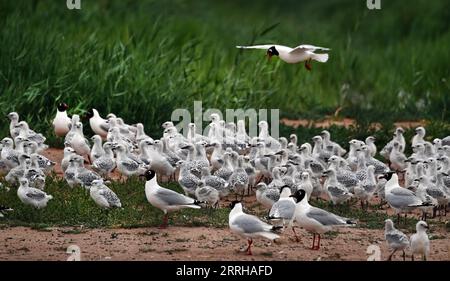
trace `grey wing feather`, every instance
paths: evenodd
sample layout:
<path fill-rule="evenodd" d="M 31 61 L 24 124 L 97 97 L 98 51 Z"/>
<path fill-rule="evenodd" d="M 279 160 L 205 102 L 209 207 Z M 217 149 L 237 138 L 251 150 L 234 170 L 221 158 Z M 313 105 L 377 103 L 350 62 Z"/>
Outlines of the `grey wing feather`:
<path fill-rule="evenodd" d="M 131 171 L 135 171 L 139 166 L 137 162 L 133 161 L 123 161 L 122 164 L 127 170 Z"/>
<path fill-rule="evenodd" d="M 330 186 L 329 185 L 328 190 L 331 194 L 333 196 L 339 196 L 344 194 L 348 192 L 347 191 L 343 189 L 338 187 L 339 186 Z"/>
<path fill-rule="evenodd" d="M 390 192 L 393 194 L 387 194 L 386 198 L 391 206 L 398 208 L 402 208 L 410 206 L 420 205 L 424 203 L 417 197 L 415 195 L 413 192 L 404 188 L 395 188 Z"/>
<path fill-rule="evenodd" d="M 45 193 L 39 190 L 30 189 L 26 194 L 26 196 L 32 199 L 37 200 L 41 200 L 45 198 Z"/>
<path fill-rule="evenodd" d="M 308 213 L 306 213 L 306 216 L 317 221 L 323 225 L 343 225 L 347 224 L 347 219 L 338 216 L 334 214 L 328 212 L 324 210 L 318 208 L 312 207 Z"/>
<path fill-rule="evenodd" d="M 268 231 L 268 225 L 261 221 L 256 217 L 255 217 L 251 215 L 243 214 L 239 216 L 233 221 L 234 222 L 232 223 L 244 231 L 242 232 L 248 233 L 252 233 L 263 232 Z"/>
<path fill-rule="evenodd" d="M 269 216 L 271 218 L 288 219 L 292 219 L 294 215 L 296 207 L 294 202 L 286 200 L 282 200 L 275 203 L 272 207 L 270 211 Z"/>
<path fill-rule="evenodd" d="M 429 188 L 427 189 L 426 190 L 427 194 L 428 194 L 433 197 L 436 198 L 444 198 L 445 196 L 444 192 L 441 190 L 434 188 Z"/>
<path fill-rule="evenodd" d="M 408 241 L 408 239 L 406 235 L 399 231 L 394 231 L 392 232 L 386 233 L 385 237 L 387 241 L 389 244 L 394 243 L 407 243 Z"/>
<path fill-rule="evenodd" d="M 291 52 L 291 53 L 301 51 L 313 51 L 318 50 L 329 51 L 332 49 L 317 46 L 305 44 L 295 47 Z"/>
<path fill-rule="evenodd" d="M 266 192 L 266 197 L 274 201 L 275 202 L 277 202 L 278 201 L 280 197 L 280 193 L 279 193 L 278 189 L 272 188 L 268 188 Z"/>
<path fill-rule="evenodd" d="M 107 200 L 110 205 L 118 207 L 121 207 L 121 203 L 119 198 L 118 197 L 113 191 L 108 188 L 101 191 L 100 194 Z"/>
<path fill-rule="evenodd" d="M 397 187 L 398 188 L 393 188 L 391 191 L 391 193 L 397 196 L 415 196 L 415 195 L 412 191 L 405 188 Z"/>
<path fill-rule="evenodd" d="M 183 195 L 171 190 L 163 188 L 157 190 L 156 196 L 161 200 L 164 201 L 167 205 L 171 206 L 182 205 L 192 205 L 195 201 L 191 198 Z"/>

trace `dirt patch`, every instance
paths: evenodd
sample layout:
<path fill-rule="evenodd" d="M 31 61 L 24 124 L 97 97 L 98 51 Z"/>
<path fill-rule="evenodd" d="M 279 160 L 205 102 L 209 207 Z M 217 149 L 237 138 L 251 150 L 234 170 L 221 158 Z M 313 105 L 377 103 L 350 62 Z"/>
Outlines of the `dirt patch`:
<path fill-rule="evenodd" d="M 329 117 L 322 120 L 317 120 L 303 119 L 293 120 L 285 118 L 281 119 L 281 123 L 287 126 L 295 128 L 301 127 L 314 128 L 328 128 L 332 126 L 336 126 L 348 128 L 358 125 L 355 119 L 347 118 L 333 118 Z M 427 122 L 426 120 L 421 120 L 417 121 L 399 121 L 394 123 L 394 127 L 401 127 L 405 129 L 409 129 L 414 128 L 421 126 L 426 126 Z M 382 125 L 379 123 L 372 123 L 369 128 L 377 130 L 382 129 Z"/>
<path fill-rule="evenodd" d="M 287 229 L 278 243 L 271 243 L 261 239 L 255 240 L 253 252 L 253 256 L 248 256 L 239 250 L 247 244 L 245 240 L 234 235 L 227 229 L 215 229 L 200 227 L 170 227 L 165 230 L 154 228 L 126 229 L 93 229 L 53 228 L 43 231 L 20 227 L 13 227 L 0 230 L 0 260 L 65 260 L 70 256 L 66 252 L 69 246 L 76 245 L 80 248 L 82 260 L 228 260 L 360 260 L 366 260 L 369 256 L 367 249 L 371 244 L 381 248 L 381 260 L 386 259 L 389 253 L 385 244 L 383 230 L 370 230 L 354 228 L 345 228 L 322 237 L 322 248 L 318 251 L 310 250 L 312 235 L 302 230 L 297 230 L 302 242 L 295 242 L 291 231 Z M 430 260 L 450 260 L 449 252 L 450 240 L 447 234 L 440 234 L 436 239 L 431 241 L 431 249 Z M 400 254 L 393 259 L 400 260 Z"/>

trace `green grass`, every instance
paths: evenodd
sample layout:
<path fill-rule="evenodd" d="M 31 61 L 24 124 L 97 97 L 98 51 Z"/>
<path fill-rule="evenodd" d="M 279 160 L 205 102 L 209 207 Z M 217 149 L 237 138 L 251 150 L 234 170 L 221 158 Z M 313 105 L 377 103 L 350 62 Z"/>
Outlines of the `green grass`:
<path fill-rule="evenodd" d="M 204 1 L 182 0 L 121 0 L 82 1 L 82 11 L 69 11 L 64 1 L 40 0 L 0 1 L 0 41 L 4 43 L 0 49 L 0 115 L 15 110 L 35 128 L 50 137 L 52 133 L 50 124 L 57 102 L 64 101 L 71 105 L 70 113 L 82 113 L 94 106 L 104 115 L 113 111 L 130 123 L 143 122 L 150 132 L 170 118 L 171 111 L 176 108 L 192 109 L 194 100 L 203 100 L 203 108 L 280 108 L 282 116 L 318 118 L 342 106 L 341 116 L 350 116 L 363 122 L 374 121 L 388 123 L 394 120 L 423 118 L 435 120 L 448 120 L 450 116 L 450 71 L 448 67 L 450 39 L 450 1 L 443 0 L 384 1 L 381 11 L 369 11 L 362 0 L 326 0 L 246 1 L 230 0 Z M 235 49 L 234 45 L 274 42 L 292 46 L 303 42 L 332 47 L 331 58 L 328 64 L 314 64 L 312 73 L 307 72 L 302 65 L 287 65 L 275 59 L 269 64 L 264 58 L 264 52 L 251 51 L 245 52 Z M 6 135 L 7 122 L 1 122 L 0 135 Z"/>
<path fill-rule="evenodd" d="M 119 227 L 127 228 L 159 226 L 162 221 L 162 212 L 149 204 L 146 199 L 144 189 L 144 182 L 132 178 L 125 184 L 114 182 L 109 186 L 114 190 L 121 200 L 123 208 L 106 211 L 99 208 L 92 200 L 87 191 L 81 188 L 72 189 L 64 182 L 48 176 L 45 192 L 54 196 L 45 209 L 37 210 L 21 203 L 17 196 L 14 187 L 7 193 L 3 188 L 0 192 L 0 204 L 11 207 L 15 210 L 8 214 L 5 219 L 0 220 L 0 224 L 4 223 L 13 226 L 30 226 L 36 229 L 43 229 L 53 226 L 67 226 L 104 227 L 114 228 Z M 202 226 L 225 227 L 228 223 L 228 209 L 204 209 L 200 210 L 186 209 L 170 215 L 170 224 L 184 226 Z M 170 188 L 181 191 L 178 184 L 168 184 Z M 74 233 L 82 230 L 75 229 L 70 231 Z"/>
<path fill-rule="evenodd" d="M 0 204 L 13 208 L 13 212 L 8 213 L 0 222 L 0 227 L 5 226 L 26 226 L 41 231 L 48 231 L 48 227 L 61 226 L 74 227 L 64 231 L 71 234 L 79 234 L 84 232 L 83 228 L 128 228 L 153 227 L 161 225 L 163 213 L 149 204 L 146 199 L 144 189 L 144 182 L 134 177 L 125 183 L 113 182 L 110 186 L 121 200 L 124 209 L 116 209 L 105 211 L 99 208 L 92 200 L 84 189 L 80 188 L 71 189 L 65 182 L 52 177 L 48 177 L 45 191 L 54 197 L 45 209 L 37 210 L 20 202 L 13 187 L 8 193 L 4 189 L 0 189 Z M 225 208 L 217 209 L 184 209 L 170 214 L 170 225 L 193 227 L 201 226 L 223 228 L 228 226 L 228 215 L 230 210 Z M 384 219 L 390 218 L 396 221 L 396 217 L 388 217 L 384 211 L 376 211 L 376 206 L 372 206 L 368 212 L 360 209 L 358 202 L 350 206 L 344 205 L 333 206 L 328 202 L 312 200 L 311 204 L 342 216 L 357 220 L 357 227 L 372 229 L 384 229 Z M 252 208 L 248 205 L 246 211 L 262 218 L 267 215 L 267 211 L 263 210 L 258 207 Z M 401 229 L 406 229 L 410 232 L 414 232 L 417 219 L 408 217 L 406 225 L 401 225 Z M 181 193 L 181 189 L 176 182 L 164 185 Z M 432 222 L 438 228 L 445 228 L 444 223 Z M 156 235 L 152 232 L 142 232 L 141 235 Z M 185 239 L 176 239 L 175 242 L 183 242 Z M 336 235 L 330 232 L 330 236 Z"/>

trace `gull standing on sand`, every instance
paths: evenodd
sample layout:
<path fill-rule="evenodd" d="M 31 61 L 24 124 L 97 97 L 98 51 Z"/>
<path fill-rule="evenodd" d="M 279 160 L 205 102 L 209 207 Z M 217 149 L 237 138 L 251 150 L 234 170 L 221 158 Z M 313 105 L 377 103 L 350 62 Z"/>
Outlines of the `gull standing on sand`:
<path fill-rule="evenodd" d="M 341 217 L 327 211 L 310 205 L 306 197 L 306 192 L 301 189 L 292 195 L 296 200 L 295 220 L 298 226 L 302 227 L 306 230 L 313 233 L 313 241 L 312 250 L 319 250 L 320 246 L 321 234 L 331 231 L 334 227 L 345 226 L 354 226 L 355 222 L 347 218 Z M 318 236 L 318 241 L 316 246 L 316 236 Z"/>
<path fill-rule="evenodd" d="M 290 187 L 286 185 L 281 188 L 280 199 L 275 203 L 272 206 L 269 213 L 268 219 L 274 222 L 279 223 L 285 228 L 287 227 L 291 227 L 293 232 L 295 236 L 296 241 L 298 242 L 300 241 L 294 228 L 293 224 L 295 217 L 296 203 L 291 196 L 291 191 Z"/>
<path fill-rule="evenodd" d="M 329 57 L 328 53 L 320 54 L 314 53 L 317 51 L 330 51 L 329 48 L 320 47 L 311 45 L 300 45 L 294 48 L 291 48 L 286 46 L 271 44 L 264 44 L 266 45 L 243 46 L 236 46 L 237 48 L 242 49 L 261 49 L 266 50 L 266 53 L 269 59 L 273 56 L 279 56 L 281 60 L 285 61 L 287 63 L 293 64 L 303 62 L 305 62 L 306 69 L 310 70 L 312 69 L 311 64 L 312 60 L 324 63 L 328 61 Z"/>
<path fill-rule="evenodd" d="M 427 234 L 428 227 L 427 223 L 423 221 L 419 221 L 416 225 L 416 233 L 411 236 L 410 239 L 410 246 L 412 257 L 411 257 L 413 262 L 414 260 L 414 255 L 417 255 L 422 256 L 423 261 L 426 261 L 430 251 L 430 242 L 429 238 Z"/>
<path fill-rule="evenodd" d="M 392 260 L 392 257 L 395 253 L 396 252 L 400 250 L 403 252 L 403 259 L 405 262 L 406 256 L 405 249 L 410 246 L 409 245 L 410 243 L 408 238 L 404 233 L 400 231 L 395 228 L 392 220 L 391 219 L 387 219 L 386 221 L 385 219 L 385 238 L 389 248 L 392 251 L 388 258 L 388 262 Z"/>
<path fill-rule="evenodd" d="M 210 186 L 206 185 L 204 181 L 199 181 L 199 183 L 195 191 L 195 195 L 198 201 L 207 203 L 210 207 L 217 208 L 220 200 L 219 191 L 214 188 Z"/>
<path fill-rule="evenodd" d="M 259 203 L 265 208 L 270 210 L 275 203 L 279 200 L 280 196 L 280 192 L 278 188 L 270 188 L 263 182 L 262 182 L 256 185 L 256 198 Z"/>
<path fill-rule="evenodd" d="M 185 208 L 201 209 L 200 202 L 184 195 L 178 193 L 174 191 L 160 186 L 157 181 L 156 173 L 152 170 L 147 170 L 145 173 L 146 182 L 145 185 L 145 192 L 147 200 L 150 204 L 164 212 L 163 225 L 162 223 L 161 228 L 166 228 L 168 225 L 168 212 L 170 212 Z"/>
<path fill-rule="evenodd" d="M 248 244 L 246 251 L 248 255 L 252 255 L 251 247 L 253 242 L 253 238 L 262 237 L 270 240 L 274 240 L 280 237 L 272 231 L 280 227 L 275 227 L 264 222 L 255 216 L 243 213 L 241 202 L 233 201 L 230 206 L 232 209 L 229 215 L 229 226 L 231 231 L 236 234 L 244 238 L 247 238 Z"/>
<path fill-rule="evenodd" d="M 67 113 L 68 105 L 64 103 L 60 103 L 59 105 L 58 103 L 56 115 L 52 122 L 52 124 L 54 128 L 55 135 L 59 137 L 63 137 L 69 132 L 71 123 L 71 119 L 68 117 Z"/>
<path fill-rule="evenodd" d="M 431 204 L 424 202 L 410 190 L 401 187 L 398 182 L 398 178 L 397 174 L 393 172 L 390 172 L 380 177 L 387 179 L 385 186 L 385 198 L 390 206 L 396 211 L 398 217 L 397 222 L 400 223 L 400 214 L 405 212 L 405 220 L 408 211 L 416 208 L 429 206 Z"/>

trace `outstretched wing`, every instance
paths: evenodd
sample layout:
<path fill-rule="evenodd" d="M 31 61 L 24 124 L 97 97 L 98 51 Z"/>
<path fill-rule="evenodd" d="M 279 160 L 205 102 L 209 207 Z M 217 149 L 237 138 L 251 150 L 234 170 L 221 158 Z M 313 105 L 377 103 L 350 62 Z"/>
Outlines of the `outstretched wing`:
<path fill-rule="evenodd" d="M 266 50 L 272 47 L 273 46 L 277 47 L 276 46 L 278 45 L 272 44 L 268 45 L 261 45 L 245 46 L 236 46 L 236 48 L 243 49 L 262 49 Z"/>
<path fill-rule="evenodd" d="M 301 45 L 294 48 L 290 53 L 300 52 L 309 51 L 314 51 L 318 50 L 325 51 L 329 51 L 332 49 L 317 46 L 304 44 L 305 45 Z"/>

